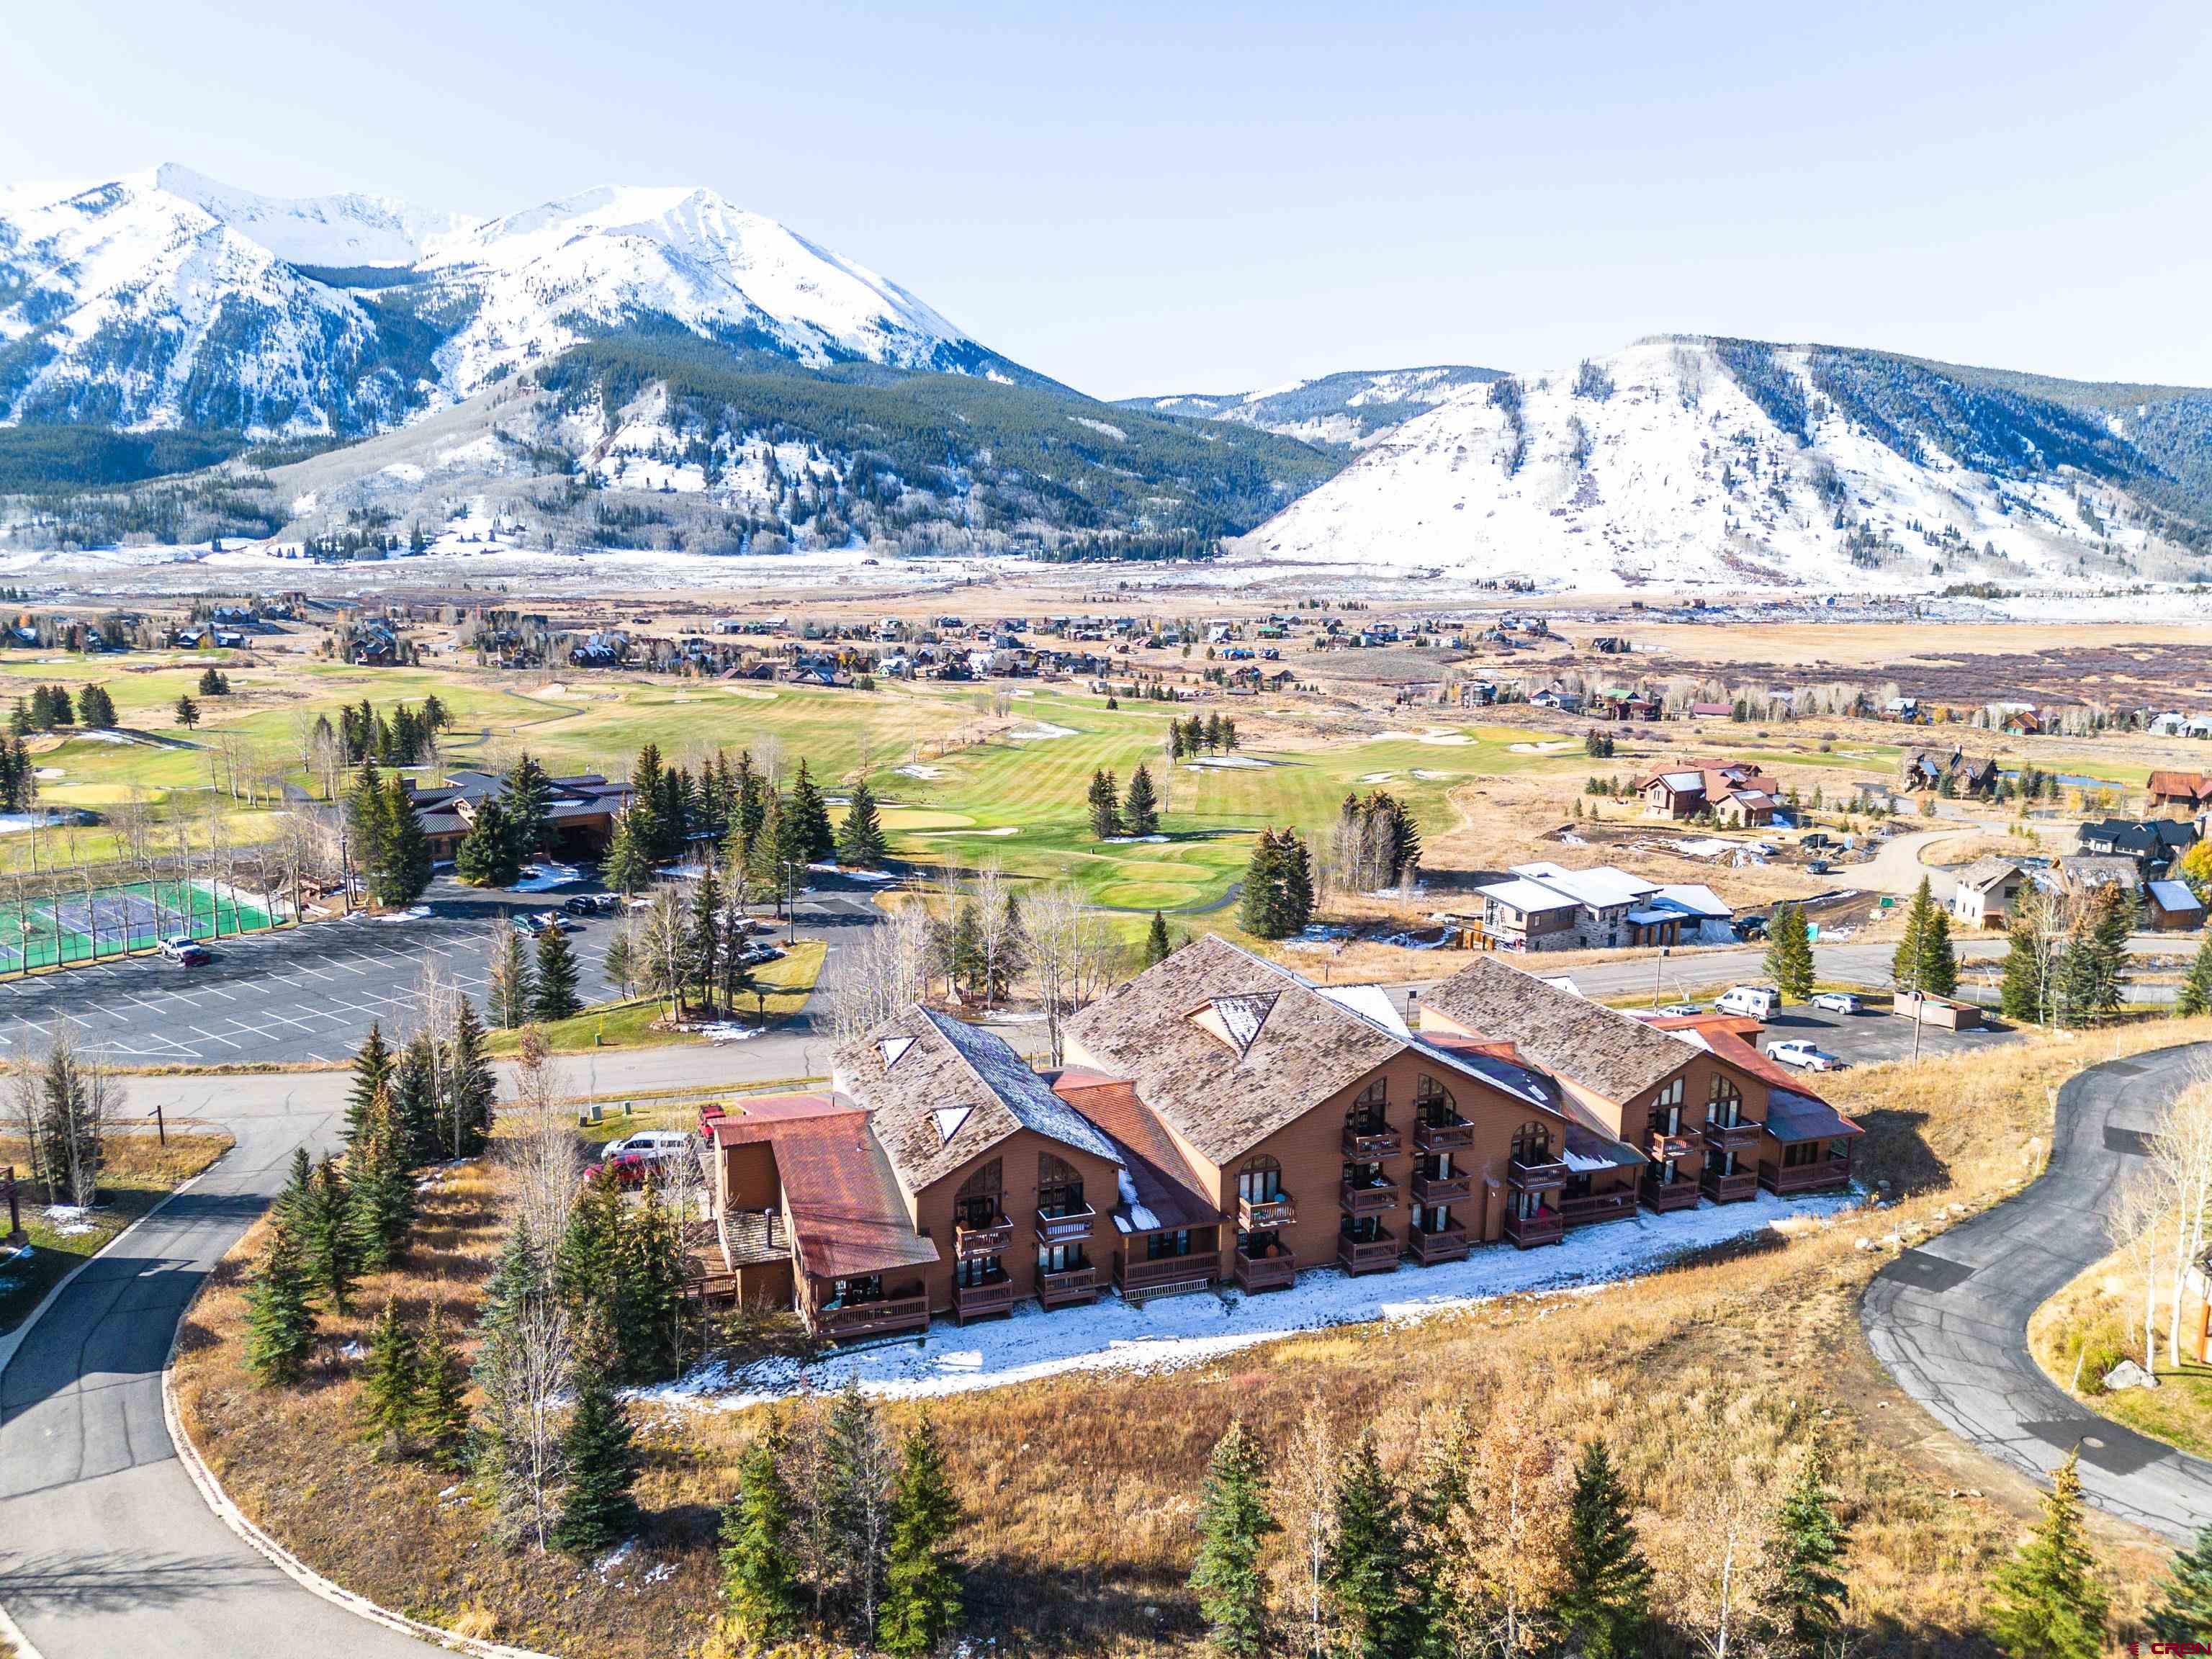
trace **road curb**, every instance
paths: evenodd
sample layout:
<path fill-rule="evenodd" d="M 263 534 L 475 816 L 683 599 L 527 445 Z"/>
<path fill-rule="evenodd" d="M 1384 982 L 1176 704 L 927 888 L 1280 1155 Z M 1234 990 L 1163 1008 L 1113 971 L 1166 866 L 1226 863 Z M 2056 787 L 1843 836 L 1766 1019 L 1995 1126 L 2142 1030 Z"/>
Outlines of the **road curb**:
<path fill-rule="evenodd" d="M 239 1510 L 205 1462 L 184 1425 L 176 1400 L 173 1376 L 175 1358 L 184 1324 L 199 1299 L 198 1291 L 179 1316 L 161 1372 L 161 1393 L 164 1419 L 178 1458 L 209 1508 L 233 1533 L 299 1585 L 319 1598 L 362 1619 L 438 1647 L 483 1659 L 556 1659 L 553 1656 L 464 1636 L 390 1610 L 341 1586 L 311 1568 Z M 26 1659 L 40 1659 L 33 1651 Z"/>

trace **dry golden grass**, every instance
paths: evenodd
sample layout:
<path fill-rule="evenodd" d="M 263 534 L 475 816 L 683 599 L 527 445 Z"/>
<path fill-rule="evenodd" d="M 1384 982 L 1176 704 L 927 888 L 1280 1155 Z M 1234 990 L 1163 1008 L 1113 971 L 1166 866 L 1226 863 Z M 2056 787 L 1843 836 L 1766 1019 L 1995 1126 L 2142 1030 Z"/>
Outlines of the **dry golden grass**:
<path fill-rule="evenodd" d="M 1011 1651 L 1131 1656 L 1195 1653 L 1196 1615 L 1187 1586 L 1200 1476 L 1211 1443 L 1234 1415 L 1279 1449 L 1314 1398 L 1347 1437 L 1371 1424 L 1390 1455 L 1410 1452 L 1441 1410 L 1466 1408 L 1478 1422 L 1509 1393 L 1566 1443 L 1605 1436 L 1630 1479 L 1665 1604 L 1705 1474 L 1698 1443 L 1717 1416 L 1746 1450 L 1821 1437 L 1853 1531 L 1848 1573 L 1869 1655 L 1977 1652 L 1987 1575 L 2027 1526 L 2036 1495 L 2027 1484 L 1947 1442 L 1875 1364 L 1857 1328 L 1857 1301 L 1893 1237 L 1916 1240 L 2013 1189 L 2043 1167 L 2057 1084 L 2089 1060 L 2212 1035 L 2212 1022 L 2161 1022 L 2075 1040 L 2037 1037 L 1957 1058 L 1859 1068 L 1829 1081 L 1829 1092 L 1866 1127 L 1860 1168 L 1893 1196 L 1880 1216 L 1851 1216 L 1587 1295 L 1509 1297 L 1458 1316 L 1291 1337 L 1177 1373 L 1073 1376 L 933 1401 L 969 1518 L 958 1541 L 969 1571 L 969 1634 Z M 189 1323 L 179 1372 L 187 1423 L 239 1502 L 326 1573 L 387 1603 L 576 1656 L 657 1656 L 696 1651 L 709 1635 L 714 1577 L 714 1508 L 727 1496 L 734 1459 L 761 1414 L 701 1409 L 654 1418 L 641 1498 L 653 1519 L 617 1589 L 571 1564 L 505 1555 L 485 1539 L 482 1513 L 429 1470 L 378 1462 L 354 1429 L 356 1365 L 326 1350 L 298 1395 L 256 1393 L 237 1371 L 238 1265 L 228 1263 Z M 356 1338 L 392 1290 L 419 1301 L 441 1277 L 452 1306 L 465 1308 L 494 1248 L 489 1178 L 471 1170 L 430 1196 L 421 1249 L 404 1277 L 366 1286 L 361 1312 L 336 1333 Z M 2143 1536 L 2101 1520 L 2094 1527 L 2122 1620 L 2137 1614 L 2160 1553 Z M 671 1575 L 648 1588 L 640 1575 L 659 1562 Z"/>

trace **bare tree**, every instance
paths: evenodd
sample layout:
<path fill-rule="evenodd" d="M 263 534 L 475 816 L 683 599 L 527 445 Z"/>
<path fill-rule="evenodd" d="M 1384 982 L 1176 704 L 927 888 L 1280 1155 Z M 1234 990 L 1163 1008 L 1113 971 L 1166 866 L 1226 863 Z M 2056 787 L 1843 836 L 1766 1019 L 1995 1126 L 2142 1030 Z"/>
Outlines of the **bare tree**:
<path fill-rule="evenodd" d="M 562 1424 L 557 1402 L 568 1384 L 574 1346 L 564 1298 L 556 1294 L 550 1279 L 551 1248 L 518 1220 L 523 1260 L 515 1262 L 521 1282 L 500 1285 L 503 1298 L 487 1328 L 476 1369 L 490 1435 L 489 1459 L 496 1498 L 496 1527 L 512 1542 L 532 1541 L 544 1550 L 553 1527 L 562 1473 Z"/>
<path fill-rule="evenodd" d="M 1465 1491 L 1449 1518 L 1446 1559 L 1473 1645 L 1478 1651 L 1507 1659 L 1536 1650 L 1547 1633 L 1545 1611 L 1562 1589 L 1572 1477 L 1558 1436 L 1538 1425 L 1518 1392 L 1509 1390 L 1501 1397 L 1468 1448 Z"/>
<path fill-rule="evenodd" d="M 2172 1231 L 2167 1277 L 2170 1303 L 2167 1344 L 2169 1365 L 2178 1369 L 2181 1363 L 2181 1310 L 2188 1272 L 2203 1254 L 2208 1224 L 2212 1222 L 2212 1078 L 2199 1077 L 2183 1088 L 2163 1109 L 2150 1139 L 2151 1161 L 2159 1180 L 2169 1188 Z"/>
<path fill-rule="evenodd" d="M 1317 1389 L 1309 1396 L 1305 1410 L 1291 1437 L 1274 1486 L 1284 1534 L 1295 1547 L 1298 1601 L 1304 1607 L 1305 1648 L 1313 1659 L 1325 1659 L 1334 1638 L 1325 1583 L 1328 1554 L 1336 1535 L 1339 1477 L 1341 1449 L 1325 1402 Z"/>
<path fill-rule="evenodd" d="M 672 1013 L 680 1018 L 684 1010 L 684 992 L 692 975 L 692 946 L 690 913 L 677 886 L 665 883 L 657 889 L 637 927 L 635 953 L 641 986 L 648 994 L 669 998 Z"/>
<path fill-rule="evenodd" d="M 841 1044 L 874 1029 L 925 997 L 932 969 L 933 942 L 930 919 L 919 903 L 904 904 L 862 932 L 858 940 L 843 949 L 843 968 L 830 1012 L 832 1032 Z"/>
<path fill-rule="evenodd" d="M 105 1067 L 84 1060 L 64 1028 L 36 1061 L 19 1062 L 13 1070 L 8 1096 L 9 1118 L 27 1144 L 32 1175 L 43 1182 L 49 1205 L 90 1206 L 96 1199 L 106 1130 L 117 1103 Z"/>
<path fill-rule="evenodd" d="M 1016 930 L 1008 908 L 1009 889 L 1000 860 L 992 858 L 981 864 L 972 887 L 972 901 L 975 908 L 977 940 L 983 959 L 986 1006 L 989 1006 L 997 986 L 1010 976 L 1010 960 L 1017 946 Z"/>
<path fill-rule="evenodd" d="M 1109 987 L 1119 975 L 1123 954 L 1119 942 L 1103 917 L 1085 907 L 1076 889 L 1058 884 L 1031 894 L 1024 915 L 1028 969 L 1045 1018 L 1051 1064 L 1065 1064 L 1065 1023 Z"/>
<path fill-rule="evenodd" d="M 1702 1476 L 1692 1489 L 1672 1604 L 1677 1621 L 1709 1659 L 1723 1659 L 1751 1654 L 1756 1611 L 1770 1595 L 1776 1573 L 1773 1539 L 1780 1484 L 1774 1474 L 1741 1452 L 1727 1424 L 1715 1422 L 1695 1458 Z"/>
<path fill-rule="evenodd" d="M 514 1074 L 514 1099 L 505 1113 L 511 1128 L 498 1142 L 504 1161 L 514 1176 L 517 1211 L 537 1239 L 557 1241 L 565 1236 L 574 1201 L 580 1168 L 579 1143 L 559 1091 L 556 1067 L 541 1031 L 534 1025 L 523 1031 Z"/>
<path fill-rule="evenodd" d="M 2123 1248 L 2142 1274 L 2143 1286 L 2141 1328 L 2142 1366 L 2147 1372 L 2154 1370 L 2156 1348 L 2156 1310 L 2166 1236 L 2175 1222 L 2178 1195 L 2174 1183 L 2154 1162 L 2141 1166 L 2122 1188 L 2118 1200 L 2107 1214 L 2107 1228 L 2114 1243 Z"/>

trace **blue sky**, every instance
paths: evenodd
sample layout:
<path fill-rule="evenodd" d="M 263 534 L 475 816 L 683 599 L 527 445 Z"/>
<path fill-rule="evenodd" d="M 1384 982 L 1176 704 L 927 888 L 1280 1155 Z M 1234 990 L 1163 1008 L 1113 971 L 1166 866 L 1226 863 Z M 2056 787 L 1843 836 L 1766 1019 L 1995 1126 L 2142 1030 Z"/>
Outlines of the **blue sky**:
<path fill-rule="evenodd" d="M 1242 389 L 1339 369 L 1453 361 L 1542 370 L 1670 329 L 1863 344 L 2056 374 L 2212 384 L 2212 11 L 2195 3 L 1666 4 L 1230 5 L 1136 0 L 1093 6 L 638 3 L 251 5 L 183 0 L 77 0 L 13 8 L 0 39 L 0 179 L 106 177 L 170 160 L 270 194 L 368 190 L 489 215 L 605 182 L 705 184 L 897 279 L 994 348 L 1098 395 Z"/>

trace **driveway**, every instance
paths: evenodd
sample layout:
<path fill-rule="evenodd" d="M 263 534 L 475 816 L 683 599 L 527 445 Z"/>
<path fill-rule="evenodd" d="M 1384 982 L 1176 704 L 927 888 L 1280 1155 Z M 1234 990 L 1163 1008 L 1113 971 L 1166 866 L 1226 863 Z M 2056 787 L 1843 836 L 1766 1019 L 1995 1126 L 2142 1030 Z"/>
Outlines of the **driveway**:
<path fill-rule="evenodd" d="M 2045 1376 L 2027 1351 L 2027 1319 L 2042 1303 L 2112 1248 L 2103 1230 L 2122 1181 L 2143 1153 L 2141 1138 L 2158 1110 L 2212 1054 L 2212 1046 L 2195 1045 L 2091 1066 L 2060 1091 L 2053 1153 L 2045 1173 L 2022 1192 L 1896 1258 L 1876 1278 L 1862 1303 L 1862 1324 L 1875 1352 L 1900 1386 L 1953 1433 L 1997 1461 L 2044 1480 L 2078 1444 L 2084 1493 L 2100 1508 L 2179 1542 L 2212 1519 L 2212 1463 L 2185 1455 L 2090 1412 Z"/>

